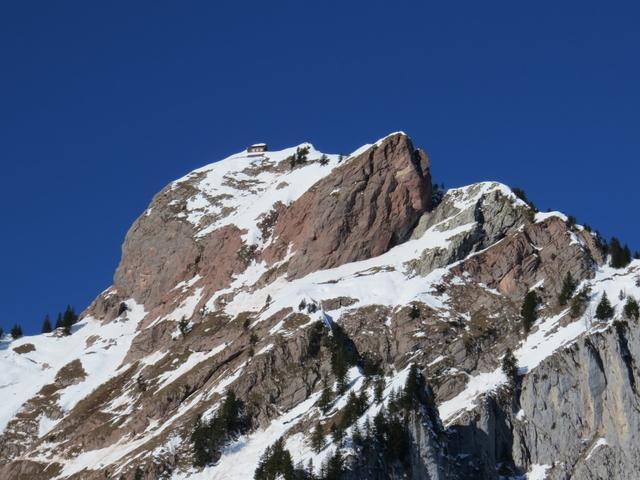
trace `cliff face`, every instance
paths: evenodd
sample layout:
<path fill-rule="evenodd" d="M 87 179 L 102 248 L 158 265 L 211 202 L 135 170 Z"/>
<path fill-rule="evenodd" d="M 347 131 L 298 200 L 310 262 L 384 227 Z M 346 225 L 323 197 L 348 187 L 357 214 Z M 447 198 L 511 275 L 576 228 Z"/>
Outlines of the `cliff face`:
<path fill-rule="evenodd" d="M 538 214 L 503 184 L 486 182 L 449 190 L 439 199 L 432 191 L 429 158 L 400 132 L 344 156 L 323 154 L 308 144 L 255 157 L 241 153 L 192 172 L 163 189 L 128 232 L 113 286 L 95 299 L 69 337 L 56 333 L 0 343 L 0 389 L 8 403 L 0 419 L 0 479 L 116 479 L 251 479 L 263 452 L 280 437 L 296 462 L 320 476 L 339 449 L 345 465 L 340 478 L 384 479 L 417 478 L 638 478 L 638 438 L 637 357 L 640 347 L 637 321 L 624 318 L 622 307 L 630 296 L 640 298 L 640 261 L 618 270 L 608 268 L 598 238 L 557 212 Z M 212 418 L 231 389 L 241 401 L 248 425 L 212 454 L 209 466 L 194 468 L 192 435 L 197 417 Z M 574 312 L 557 301 L 566 274 L 570 273 L 585 293 Z M 540 299 L 536 323 L 525 334 L 519 310 L 525 294 L 533 289 Z M 521 372 L 516 386 L 509 388 L 499 364 L 507 348 L 515 353 Z M 417 365 L 421 386 L 411 409 L 398 400 L 410 380 L 410 365 Z M 593 311 L 605 291 L 616 310 L 611 320 L 596 321 Z M 348 368 L 345 391 L 338 393 L 337 358 L 342 356 Z M 319 424 L 325 435 L 322 449 L 311 449 L 311 433 Z M 319 408 L 321 392 L 328 387 L 335 393 L 329 405 Z M 388 444 L 390 437 L 406 442 L 403 452 L 395 452 Z M 383 416 L 403 418 L 401 424 L 380 425 Z M 368 448 L 357 440 L 370 429 Z M 351 395 L 361 399 L 354 418 Z M 340 425 L 345 438 L 328 435 Z"/>
<path fill-rule="evenodd" d="M 278 217 L 273 234 L 274 240 L 265 251 L 264 257 L 270 265 L 286 258 L 290 247 L 294 253 L 288 261 L 286 269 L 288 278 L 298 278 L 315 271 L 381 255 L 392 247 L 405 241 L 409 236 L 419 218 L 430 206 L 432 190 L 428 159 L 425 153 L 414 149 L 410 140 L 402 134 L 395 134 L 335 169 L 332 173 L 315 184 Z"/>

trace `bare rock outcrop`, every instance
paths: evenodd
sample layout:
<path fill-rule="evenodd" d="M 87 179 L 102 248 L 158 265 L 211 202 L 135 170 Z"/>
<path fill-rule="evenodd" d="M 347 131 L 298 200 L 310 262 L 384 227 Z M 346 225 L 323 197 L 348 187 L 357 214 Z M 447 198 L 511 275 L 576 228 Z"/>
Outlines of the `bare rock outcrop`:
<path fill-rule="evenodd" d="M 538 222 L 528 223 L 491 248 L 471 257 L 452 269 L 453 273 L 470 275 L 473 280 L 488 286 L 511 298 L 521 297 L 529 289 L 536 285 L 542 285 L 550 298 L 556 297 L 559 292 L 566 273 L 570 271 L 574 278 L 580 279 L 589 278 L 592 274 L 594 265 L 602 261 L 602 252 L 593 240 L 581 233 L 575 233 L 565 221 L 555 215 Z"/>
<path fill-rule="evenodd" d="M 432 188 L 428 157 L 422 150 L 415 150 L 409 138 L 399 133 L 390 136 L 339 167 L 311 188 L 279 216 L 274 232 L 275 241 L 264 252 L 263 258 L 270 264 L 285 259 L 290 247 L 294 254 L 288 261 L 287 271 L 288 278 L 297 278 L 313 271 L 334 267 L 347 263 L 377 256 L 408 239 L 421 214 L 430 207 Z"/>
<path fill-rule="evenodd" d="M 412 270 L 417 274 L 424 276 L 436 269 L 453 263 L 464 258 L 471 253 L 479 251 L 493 244 L 529 221 L 532 209 L 521 202 L 515 201 L 513 194 L 505 192 L 506 187 L 496 183 L 485 182 L 474 185 L 467 189 L 455 189 L 448 192 L 436 208 L 423 214 L 411 238 L 418 239 L 431 229 L 433 233 L 453 231 L 461 227 L 473 226 L 449 237 L 447 248 L 435 248 L 424 251 L 421 256 L 411 263 Z"/>

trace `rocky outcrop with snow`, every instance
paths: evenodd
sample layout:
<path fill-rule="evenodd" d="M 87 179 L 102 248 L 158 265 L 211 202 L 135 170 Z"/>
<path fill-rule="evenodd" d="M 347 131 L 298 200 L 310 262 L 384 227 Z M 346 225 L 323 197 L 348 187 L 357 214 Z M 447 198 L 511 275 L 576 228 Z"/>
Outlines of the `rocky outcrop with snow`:
<path fill-rule="evenodd" d="M 558 212 L 539 214 L 504 185 L 489 181 L 446 191 L 441 199 L 433 195 L 429 159 L 402 133 L 395 133 L 346 156 L 320 153 L 310 144 L 259 154 L 242 152 L 187 174 L 161 191 L 128 232 L 113 286 L 97 297 L 68 337 L 57 332 L 0 343 L 0 389 L 6 406 L 0 417 L 0 478 L 19 479 L 251 479 L 264 450 L 281 437 L 296 462 L 317 473 L 338 448 L 344 458 L 343 479 L 450 478 L 638 478 L 638 424 L 637 366 L 640 344 L 637 320 L 626 319 L 621 308 L 629 297 L 640 298 L 640 260 L 620 270 L 608 267 L 600 239 Z M 382 454 L 382 443 L 363 449 L 354 438 L 381 412 L 391 409 L 414 363 L 425 383 L 418 407 L 406 415 L 407 454 L 402 462 Z M 231 389 L 242 402 L 251 426 L 229 440 L 205 468 L 194 468 L 191 436 L 197 418 L 210 419 Z M 335 385 L 335 339 L 341 339 L 353 360 L 345 390 L 323 411 L 318 404 L 323 388 Z M 331 426 L 340 422 L 352 393 L 367 399 L 340 443 L 328 436 Z M 578 312 L 557 303 L 563 280 L 569 272 L 587 294 Z M 533 289 L 541 300 L 536 324 L 525 334 L 519 309 L 525 294 Z M 515 352 L 521 375 L 516 386 L 510 388 L 499 364 L 507 348 Z M 375 402 L 375 387 L 363 368 L 365 358 L 378 358 L 385 387 Z M 600 322 L 594 317 L 595 306 L 606 291 L 616 315 Z M 310 433 L 319 423 L 327 434 L 322 449 L 311 449 Z"/>

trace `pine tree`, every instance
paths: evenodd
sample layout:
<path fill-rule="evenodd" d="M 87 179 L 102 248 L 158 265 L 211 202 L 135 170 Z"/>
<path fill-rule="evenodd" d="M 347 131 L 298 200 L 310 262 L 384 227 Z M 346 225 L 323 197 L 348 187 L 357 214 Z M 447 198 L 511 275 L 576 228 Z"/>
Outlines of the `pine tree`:
<path fill-rule="evenodd" d="M 63 317 L 63 323 L 62 330 L 63 334 L 67 336 L 71 335 L 73 323 L 72 322 L 71 324 L 69 319 L 65 317 Z"/>
<path fill-rule="evenodd" d="M 612 237 L 611 241 L 610 241 L 608 250 L 611 257 L 610 262 L 610 266 L 614 268 L 624 268 L 630 263 L 631 259 L 631 253 L 629 248 L 626 244 L 623 248 L 620 242 L 616 237 Z"/>
<path fill-rule="evenodd" d="M 74 309 L 71 305 L 67 305 L 67 307 L 63 315 L 63 321 L 64 325 L 73 325 L 78 322 L 78 317 Z"/>
<path fill-rule="evenodd" d="M 333 398 L 333 391 L 330 387 L 326 385 L 326 379 L 325 381 L 325 385 L 323 389 L 320 397 L 318 401 L 318 406 L 324 415 L 330 410 Z"/>
<path fill-rule="evenodd" d="M 0 326 L 0 339 L 1 341 L 4 336 L 4 331 Z"/>
<path fill-rule="evenodd" d="M 525 192 L 522 188 L 516 187 L 512 187 L 511 189 L 514 194 L 523 201 L 535 212 L 539 211 L 538 210 L 533 203 L 533 202 L 528 199 L 526 194 Z"/>
<path fill-rule="evenodd" d="M 62 329 L 64 325 L 63 324 L 62 314 L 60 313 L 58 313 L 55 326 L 55 329 Z"/>
<path fill-rule="evenodd" d="M 178 324 L 179 330 L 183 338 L 188 334 L 189 330 L 189 322 L 186 318 L 186 316 L 182 316 Z"/>
<path fill-rule="evenodd" d="M 405 425 L 396 417 L 392 417 L 387 424 L 387 438 L 385 444 L 385 449 L 389 458 L 392 460 L 404 460 L 410 450 L 410 443 L 409 434 Z"/>
<path fill-rule="evenodd" d="M 48 313 L 44 318 L 41 331 L 44 334 L 49 333 L 52 331 L 52 327 Z"/>
<path fill-rule="evenodd" d="M 363 432 L 364 438 L 368 441 L 372 438 L 373 434 L 373 428 L 371 424 L 370 416 L 366 416 L 363 428 Z"/>
<path fill-rule="evenodd" d="M 345 432 L 342 426 L 333 423 L 330 429 L 332 438 L 335 444 L 339 446 L 342 444 L 342 440 L 344 439 Z"/>
<path fill-rule="evenodd" d="M 319 161 L 322 166 L 326 166 L 329 162 L 329 160 L 326 154 L 322 154 Z"/>
<path fill-rule="evenodd" d="M 295 480 L 293 462 L 289 451 L 284 448 L 284 442 L 281 437 L 272 445 L 268 447 L 263 454 L 255 471 L 254 476 L 254 480 Z"/>
<path fill-rule="evenodd" d="M 572 318 L 576 318 L 582 314 L 590 298 L 591 294 L 591 290 L 589 286 L 585 286 L 572 298 L 570 306 L 570 314 Z"/>
<path fill-rule="evenodd" d="M 228 433 L 233 433 L 241 429 L 242 425 L 240 416 L 242 404 L 237 398 L 235 393 L 233 390 L 229 390 L 219 410 L 219 415 L 224 423 L 225 431 Z"/>
<path fill-rule="evenodd" d="M 324 434 L 323 429 L 320 423 L 318 422 L 315 428 L 312 433 L 310 440 L 310 445 L 312 449 L 315 453 L 319 453 L 324 447 Z"/>
<path fill-rule="evenodd" d="M 194 455 L 194 466 L 201 468 L 207 465 L 212 459 L 213 454 L 209 437 L 209 432 L 206 424 L 203 423 L 201 417 L 198 417 L 191 436 L 191 442 L 193 443 Z"/>
<path fill-rule="evenodd" d="M 213 459 L 215 452 L 218 452 L 229 440 L 239 433 L 245 432 L 249 425 L 247 419 L 243 414 L 243 403 L 238 399 L 233 391 L 229 390 L 219 409 L 208 423 L 203 422 L 201 418 L 197 419 L 191 438 L 194 448 L 194 466 L 199 467 L 205 466 Z"/>
<path fill-rule="evenodd" d="M 563 306 L 567 304 L 567 303 L 572 297 L 576 289 L 577 285 L 572 276 L 570 271 L 568 272 L 564 279 L 562 288 L 558 298 L 559 305 Z"/>
<path fill-rule="evenodd" d="M 637 321 L 640 316 L 640 311 L 638 303 L 633 297 L 629 296 L 626 303 L 624 307 L 624 316 L 629 319 L 633 319 Z"/>
<path fill-rule="evenodd" d="M 387 432 L 386 412 L 384 408 L 381 408 L 374 418 L 373 423 L 373 435 L 376 440 L 380 443 L 384 441 L 385 436 Z"/>
<path fill-rule="evenodd" d="M 358 416 L 359 417 L 368 409 L 369 405 L 369 398 L 366 389 L 362 389 L 357 397 L 357 405 L 356 403 Z"/>
<path fill-rule="evenodd" d="M 376 381 L 374 385 L 374 401 L 378 404 L 379 404 L 383 401 L 384 391 L 386 384 L 385 380 L 383 377 L 379 377 Z"/>
<path fill-rule="evenodd" d="M 420 310 L 416 304 L 412 304 L 411 307 L 409 314 L 409 317 L 414 320 L 420 318 Z"/>
<path fill-rule="evenodd" d="M 23 333 L 21 328 L 20 325 L 16 324 L 15 323 L 10 332 L 11 336 L 14 340 L 19 338 L 23 336 Z"/>
<path fill-rule="evenodd" d="M 326 473 L 323 478 L 323 480 L 339 480 L 344 472 L 344 460 L 341 452 L 338 447 L 335 452 L 330 458 L 327 464 Z"/>
<path fill-rule="evenodd" d="M 404 409 L 409 409 L 414 408 L 419 404 L 424 386 L 424 380 L 419 371 L 417 364 L 413 363 L 410 368 L 401 397 L 401 403 Z"/>
<path fill-rule="evenodd" d="M 343 394 L 347 390 L 348 386 L 348 367 L 343 349 L 338 346 L 332 356 L 332 369 L 334 374 L 336 378 L 337 386 L 337 391 L 339 395 Z"/>
<path fill-rule="evenodd" d="M 523 323 L 523 328 L 525 333 L 528 334 L 531 328 L 537 319 L 537 310 L 539 299 L 535 291 L 529 291 L 525 296 L 521 310 L 521 314 Z"/>
<path fill-rule="evenodd" d="M 352 431 L 352 439 L 353 445 L 357 448 L 362 447 L 364 444 L 364 438 L 358 423 L 356 423 L 353 428 Z"/>
<path fill-rule="evenodd" d="M 516 385 L 517 381 L 518 373 L 518 366 L 517 361 L 512 351 L 508 348 L 505 353 L 502 360 L 501 368 L 503 372 L 507 378 L 510 386 L 512 387 Z"/>
<path fill-rule="evenodd" d="M 613 308 L 605 292 L 602 297 L 596 309 L 595 317 L 600 320 L 607 320 L 612 318 L 614 314 Z"/>

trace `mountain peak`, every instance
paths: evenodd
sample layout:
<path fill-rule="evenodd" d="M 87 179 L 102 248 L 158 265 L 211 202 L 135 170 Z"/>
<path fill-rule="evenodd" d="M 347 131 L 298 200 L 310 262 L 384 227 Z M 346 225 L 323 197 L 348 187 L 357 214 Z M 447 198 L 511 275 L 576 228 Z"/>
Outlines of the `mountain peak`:
<path fill-rule="evenodd" d="M 113 286 L 98 296 L 67 337 L 61 332 L 0 342 L 0 383 L 7 405 L 0 419 L 0 478 L 70 479 L 133 478 L 218 479 L 251 479 L 263 456 L 284 448 L 316 476 L 339 454 L 344 460 L 343 478 L 454 478 L 515 478 L 523 472 L 553 471 L 558 478 L 591 470 L 593 455 L 614 457 L 638 450 L 623 432 L 640 421 L 633 403 L 640 400 L 631 380 L 639 335 L 632 299 L 640 297 L 640 260 L 612 270 L 600 239 L 559 212 L 539 213 L 522 193 L 497 182 L 482 182 L 442 191 L 432 186 L 430 160 L 403 132 L 395 132 L 346 156 L 321 153 L 310 142 L 276 151 L 243 151 L 188 173 L 159 192 L 128 232 Z M 407 456 L 391 457 L 386 435 L 373 435 L 371 425 L 401 437 Z M 606 292 L 610 305 L 596 309 Z M 566 436 L 577 424 L 580 434 Z"/>

